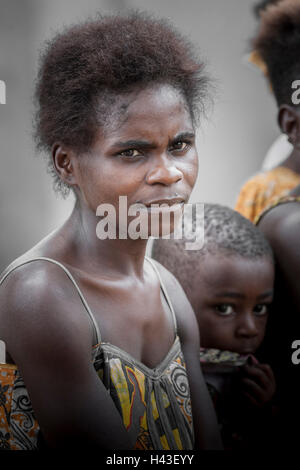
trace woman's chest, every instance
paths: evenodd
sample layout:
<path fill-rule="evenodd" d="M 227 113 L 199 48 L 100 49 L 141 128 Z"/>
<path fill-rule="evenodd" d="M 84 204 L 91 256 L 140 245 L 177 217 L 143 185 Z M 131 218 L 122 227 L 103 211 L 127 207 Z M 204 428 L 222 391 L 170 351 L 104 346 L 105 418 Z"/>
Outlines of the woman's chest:
<path fill-rule="evenodd" d="M 112 288 L 100 293 L 91 289 L 89 292 L 88 300 L 90 308 L 93 313 L 99 329 L 102 341 L 116 346 L 125 351 L 141 362 L 146 364 L 150 367 L 154 367 L 159 364 L 167 353 L 174 342 L 175 332 L 175 327 L 171 312 L 167 303 L 163 295 L 160 290 L 146 291 L 138 289 L 128 289 L 128 290 Z"/>

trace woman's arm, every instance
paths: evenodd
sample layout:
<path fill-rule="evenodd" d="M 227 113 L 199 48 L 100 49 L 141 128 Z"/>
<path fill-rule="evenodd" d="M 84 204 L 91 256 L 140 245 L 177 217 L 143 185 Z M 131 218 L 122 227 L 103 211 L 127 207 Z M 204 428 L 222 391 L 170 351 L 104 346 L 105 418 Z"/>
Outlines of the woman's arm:
<path fill-rule="evenodd" d="M 161 265 L 156 262 L 162 278 L 165 284 L 175 311 L 178 327 L 178 332 L 186 365 L 191 394 L 192 410 L 195 434 L 195 446 L 197 449 L 214 450 L 220 450 L 223 448 L 215 412 L 207 387 L 204 380 L 200 364 L 200 358 L 199 354 L 200 350 L 199 331 L 195 315 L 191 306 L 181 286 L 174 276 Z"/>
<path fill-rule="evenodd" d="M 258 226 L 267 238 L 273 249 L 276 260 L 277 266 L 283 278 L 285 284 L 282 288 L 286 295 L 291 296 L 294 304 L 300 313 L 300 292 L 299 288 L 300 268 L 300 206 L 299 202 L 291 202 L 272 208 L 261 220 Z"/>
<path fill-rule="evenodd" d="M 5 341 L 7 350 L 17 365 L 27 387 L 35 414 L 47 445 L 52 448 L 71 448 L 96 447 L 102 449 L 128 449 L 133 448 L 120 416 L 108 392 L 99 378 L 93 366 L 91 357 L 92 337 L 92 327 L 74 287 L 58 267 L 40 262 L 36 262 L 19 268 L 6 279 L 0 288 L 0 338 Z"/>

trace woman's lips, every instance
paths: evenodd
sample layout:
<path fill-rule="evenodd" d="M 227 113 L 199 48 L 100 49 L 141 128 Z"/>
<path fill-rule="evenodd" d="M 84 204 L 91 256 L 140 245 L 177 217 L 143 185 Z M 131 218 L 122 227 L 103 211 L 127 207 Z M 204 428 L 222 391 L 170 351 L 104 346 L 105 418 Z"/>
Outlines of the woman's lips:
<path fill-rule="evenodd" d="M 184 206 L 184 202 L 179 203 L 177 202 L 173 204 L 159 203 L 161 204 L 155 203 L 153 203 L 147 206 L 144 206 L 144 210 L 153 214 L 154 214 L 175 213 L 179 211 L 182 212 Z"/>
<path fill-rule="evenodd" d="M 174 198 L 157 200 L 147 201 L 143 203 L 146 207 L 150 207 L 154 205 L 156 206 L 159 205 L 165 205 L 172 206 L 178 204 L 184 204 L 185 201 L 184 198 L 179 197 L 181 198 Z"/>
<path fill-rule="evenodd" d="M 145 209 L 148 212 L 154 213 L 175 212 L 179 210 L 182 210 L 185 202 L 185 199 L 181 197 L 177 197 L 175 198 L 168 198 L 156 200 L 147 201 L 143 202 L 139 202 L 134 206 L 141 209 Z"/>

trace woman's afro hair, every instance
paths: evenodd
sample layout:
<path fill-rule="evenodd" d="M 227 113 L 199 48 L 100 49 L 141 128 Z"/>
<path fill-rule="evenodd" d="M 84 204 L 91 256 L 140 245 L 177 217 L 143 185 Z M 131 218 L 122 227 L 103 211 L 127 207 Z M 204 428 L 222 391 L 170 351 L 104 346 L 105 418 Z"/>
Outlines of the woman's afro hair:
<path fill-rule="evenodd" d="M 103 126 L 110 113 L 112 103 L 118 94 L 129 92 L 136 87 L 144 87 L 153 83 L 171 84 L 183 94 L 194 121 L 204 109 L 210 81 L 205 71 L 204 63 L 198 59 L 191 44 L 165 20 L 155 18 L 143 12 L 132 12 L 124 16 L 99 16 L 93 20 L 73 26 L 57 35 L 47 43 L 41 57 L 35 92 L 36 115 L 35 124 L 35 137 L 38 150 L 43 150 L 49 154 L 54 143 L 58 142 L 70 147 L 79 154 L 88 151 L 92 145 L 99 126 Z M 53 176 L 56 189 L 63 191 L 64 187 L 49 161 L 49 169 Z"/>
<path fill-rule="evenodd" d="M 300 78 L 300 4 L 299 0 L 282 0 L 274 5 L 270 5 L 267 9 L 261 12 L 261 18 L 258 33 L 252 41 L 252 48 L 258 52 L 266 64 L 269 77 L 278 105 L 285 104 L 292 105 L 292 82 Z"/>

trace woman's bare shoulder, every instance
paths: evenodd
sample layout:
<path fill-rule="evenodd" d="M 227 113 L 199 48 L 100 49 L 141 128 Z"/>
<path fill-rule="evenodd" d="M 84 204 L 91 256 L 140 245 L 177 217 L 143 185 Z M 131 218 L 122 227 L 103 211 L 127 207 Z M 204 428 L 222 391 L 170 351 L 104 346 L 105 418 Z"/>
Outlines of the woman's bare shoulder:
<path fill-rule="evenodd" d="M 29 292 L 33 295 L 37 293 L 39 297 L 47 296 L 51 290 L 59 288 L 60 282 L 65 283 L 65 278 L 66 276 L 61 268 L 57 264 L 56 260 L 49 258 L 38 256 L 31 256 L 29 252 L 16 259 L 10 264 L 5 269 L 0 275 L 0 296 L 8 301 L 9 300 L 13 302 L 20 297 L 23 299 L 27 297 Z"/>
<path fill-rule="evenodd" d="M 36 259 L 31 261 L 27 256 L 22 256 L 13 262 L 1 275 L 2 282 L 0 286 L 0 338 L 5 341 L 7 349 L 16 362 L 14 355 L 18 356 L 20 348 L 26 348 L 26 342 L 37 349 L 43 343 L 48 343 L 49 347 L 55 347 L 60 339 L 67 340 L 78 335 L 85 337 L 90 347 L 91 343 L 91 335 L 92 331 L 89 323 L 84 316 L 82 304 L 74 286 L 62 268 L 54 263 Z"/>
<path fill-rule="evenodd" d="M 299 201 L 295 201 L 279 205 L 274 207 L 263 216 L 259 222 L 258 227 L 264 232 L 274 249 L 278 245 L 281 249 L 286 246 L 288 249 L 295 246 L 294 242 L 298 242 L 299 236 L 300 220 Z"/>

